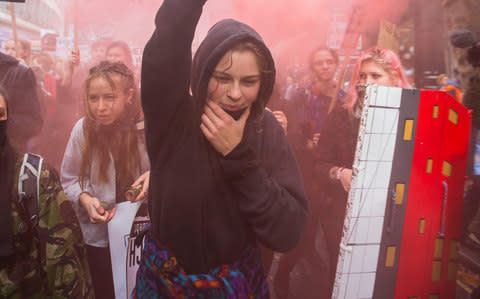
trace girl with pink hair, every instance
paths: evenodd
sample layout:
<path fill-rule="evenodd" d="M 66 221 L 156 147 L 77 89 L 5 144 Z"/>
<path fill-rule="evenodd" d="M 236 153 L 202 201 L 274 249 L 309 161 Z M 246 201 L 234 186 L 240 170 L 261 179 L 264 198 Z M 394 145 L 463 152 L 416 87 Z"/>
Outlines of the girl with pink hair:
<path fill-rule="evenodd" d="M 356 64 L 351 82 L 343 105 L 337 105 L 327 118 L 319 138 L 316 156 L 314 178 L 320 185 L 321 189 L 327 193 L 327 199 L 323 211 L 322 223 L 325 233 L 330 262 L 330 293 L 332 289 L 335 273 L 347 198 L 352 178 L 352 168 L 359 125 L 359 117 L 361 108 L 358 100 L 365 89 L 365 85 L 372 84 L 405 88 L 410 88 L 399 58 L 393 51 L 380 47 L 372 47 L 359 57 Z"/>

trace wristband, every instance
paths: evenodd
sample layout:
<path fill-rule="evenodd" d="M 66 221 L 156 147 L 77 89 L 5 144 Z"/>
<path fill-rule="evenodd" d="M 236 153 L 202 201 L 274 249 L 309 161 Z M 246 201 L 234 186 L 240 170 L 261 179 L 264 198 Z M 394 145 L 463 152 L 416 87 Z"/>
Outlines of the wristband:
<path fill-rule="evenodd" d="M 332 167 L 329 171 L 329 177 L 331 180 L 335 180 L 336 178 L 336 173 L 339 168 L 340 167 L 333 166 L 335 167 Z"/>

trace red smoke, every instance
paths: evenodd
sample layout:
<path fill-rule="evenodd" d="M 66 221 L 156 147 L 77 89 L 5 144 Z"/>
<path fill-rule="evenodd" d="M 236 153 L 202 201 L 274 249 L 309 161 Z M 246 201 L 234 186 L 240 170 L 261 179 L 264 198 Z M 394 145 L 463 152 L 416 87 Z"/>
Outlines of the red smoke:
<path fill-rule="evenodd" d="M 203 22 L 208 21 L 207 28 L 219 20 L 226 17 L 238 19 L 252 26 L 262 35 L 274 54 L 279 65 L 291 64 L 296 62 L 305 63 L 309 53 L 314 48 L 320 45 L 325 45 L 332 32 L 336 33 L 336 38 L 342 41 L 344 31 L 340 28 L 333 25 L 335 20 L 341 20 L 348 21 L 354 5 L 358 5 L 365 9 L 367 17 L 365 31 L 377 32 L 380 21 L 385 19 L 396 24 L 408 8 L 410 0 L 257 0 L 253 1 L 239 0 L 209 0 L 206 5 Z"/>
<path fill-rule="evenodd" d="M 401 17 L 408 7 L 408 0 L 254 0 L 208 0 L 197 33 L 196 45 L 202 39 L 210 26 L 224 18 L 233 18 L 251 25 L 262 35 L 276 57 L 280 59 L 288 58 L 288 64 L 298 60 L 302 63 L 311 49 L 326 42 L 328 32 L 332 32 L 332 20 L 341 13 L 346 14 L 343 19 L 348 20 L 348 15 L 354 2 L 367 10 L 369 30 L 377 30 L 380 20 L 386 19 L 394 23 Z M 122 0 L 82 1 L 77 0 L 78 4 L 79 27 L 83 29 L 83 37 L 90 38 L 95 35 L 106 36 L 124 40 L 139 47 L 143 47 L 154 28 L 153 22 L 156 11 L 161 4 L 159 0 Z M 342 35 L 341 30 L 337 30 L 337 35 Z"/>

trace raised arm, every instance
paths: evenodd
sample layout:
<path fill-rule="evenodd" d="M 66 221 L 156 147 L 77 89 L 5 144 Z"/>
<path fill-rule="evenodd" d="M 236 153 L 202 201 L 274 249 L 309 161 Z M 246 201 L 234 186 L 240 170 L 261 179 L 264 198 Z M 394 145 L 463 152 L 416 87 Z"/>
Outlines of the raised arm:
<path fill-rule="evenodd" d="M 156 29 L 145 47 L 143 55 L 141 81 L 141 97 L 145 118 L 147 142 L 147 149 L 151 157 L 152 149 L 160 147 L 168 130 L 172 128 L 175 121 L 181 121 L 182 106 L 189 99 L 189 92 L 191 61 L 191 46 L 194 34 L 205 0 L 165 0 L 157 13 L 155 20 Z"/>

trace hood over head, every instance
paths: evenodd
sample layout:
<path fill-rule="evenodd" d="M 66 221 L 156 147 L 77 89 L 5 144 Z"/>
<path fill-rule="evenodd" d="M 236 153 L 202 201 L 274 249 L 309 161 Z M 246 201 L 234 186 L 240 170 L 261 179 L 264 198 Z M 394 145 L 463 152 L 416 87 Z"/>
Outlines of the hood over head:
<path fill-rule="evenodd" d="M 269 50 L 260 36 L 254 29 L 247 25 L 232 19 L 227 19 L 219 22 L 212 27 L 205 38 L 200 45 L 194 57 L 191 75 L 191 86 L 193 95 L 202 107 L 205 103 L 207 95 L 207 89 L 209 80 L 217 64 L 226 53 L 235 46 L 244 42 L 250 42 L 257 45 L 265 58 L 266 65 L 262 73 L 261 85 L 258 97 L 252 106 L 251 115 L 257 119 L 260 117 L 272 93 L 275 80 L 275 68 L 273 58 Z"/>

